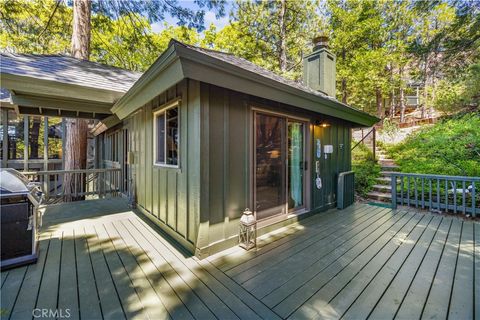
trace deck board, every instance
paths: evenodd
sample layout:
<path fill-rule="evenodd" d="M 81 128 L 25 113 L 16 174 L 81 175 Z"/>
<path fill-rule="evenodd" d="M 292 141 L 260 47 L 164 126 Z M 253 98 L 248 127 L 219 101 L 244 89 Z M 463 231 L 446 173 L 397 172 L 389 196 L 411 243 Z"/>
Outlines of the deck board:
<path fill-rule="evenodd" d="M 394 318 L 396 311 L 406 292 L 410 283 L 416 272 L 437 232 L 438 228 L 442 221 L 442 217 L 434 217 L 424 231 L 419 240 L 415 243 L 410 239 L 403 243 L 399 249 L 395 254 L 382 268 L 368 284 L 361 294 L 355 301 L 355 307 L 349 308 L 350 314 L 343 317 L 348 318 L 360 317 L 365 318 L 369 316 L 369 312 L 377 306 L 371 317 L 384 319 L 389 318 Z M 404 249 L 404 255 L 400 252 Z M 355 277 L 357 282 L 359 277 Z"/>
<path fill-rule="evenodd" d="M 365 219 L 361 218 L 352 223 L 348 227 L 344 227 L 345 232 L 336 232 L 331 236 L 322 240 L 317 241 L 305 250 L 298 250 L 294 254 L 289 256 L 281 262 L 270 268 L 270 270 L 263 268 L 262 272 L 243 284 L 243 286 L 251 291 L 257 297 L 262 298 L 271 292 L 275 288 L 289 280 L 294 275 L 308 268 L 315 263 L 333 252 L 338 252 L 340 246 L 352 238 L 362 233 L 368 233 L 369 230 L 373 231 L 377 223 L 381 223 L 383 215 L 378 215 L 374 213 Z M 302 261 L 302 264 L 294 263 L 297 261 Z"/>
<path fill-rule="evenodd" d="M 198 296 L 196 292 L 187 283 L 194 281 L 194 277 L 185 270 L 186 268 L 178 263 L 177 259 L 167 253 L 171 252 L 166 248 L 156 239 L 153 236 L 137 219 L 128 219 L 129 230 L 136 230 L 136 234 L 140 235 L 136 239 L 140 242 L 145 251 L 148 251 L 148 255 L 152 258 L 158 269 L 166 275 L 166 279 L 172 286 L 182 301 L 194 317 L 194 318 L 209 319 L 215 319 L 214 315 Z"/>
<path fill-rule="evenodd" d="M 463 223 L 459 252 L 457 258 L 457 262 L 450 303 L 448 317 L 451 319 L 471 319 L 474 315 L 474 265 L 473 224 Z"/>
<path fill-rule="evenodd" d="M 124 241 L 122 237 L 112 223 L 108 223 L 104 225 L 108 234 L 111 239 L 116 250 L 132 282 L 135 287 L 141 301 L 145 308 L 149 318 L 157 319 L 171 319 L 162 301 L 159 297 L 156 291 L 147 278 L 142 269 L 138 264 L 134 254 L 136 253 L 142 256 L 142 254 L 137 250 L 131 251 Z"/>
<path fill-rule="evenodd" d="M 433 281 L 438 264 L 443 252 L 450 229 L 452 225 L 452 219 L 444 219 L 438 231 L 434 240 L 430 246 L 427 253 L 408 290 L 401 305 L 397 311 L 396 318 L 408 320 L 420 318 L 429 293 L 430 285 Z M 384 301 L 388 301 L 389 294 L 385 294 Z M 383 302 L 379 305 L 385 307 L 387 303 Z M 395 281 L 403 281 L 400 277 Z M 394 282 L 392 285 L 396 285 Z"/>
<path fill-rule="evenodd" d="M 321 259 L 307 269 L 303 272 L 299 273 L 292 277 L 284 284 L 273 291 L 262 300 L 269 306 L 273 308 L 282 303 L 286 299 L 297 292 L 302 290 L 301 288 L 308 285 L 309 281 L 316 278 L 323 277 L 328 280 L 327 274 L 335 271 L 335 267 L 341 267 L 343 262 L 346 264 L 366 249 L 372 243 L 391 228 L 397 224 L 400 219 L 407 219 L 412 216 L 405 217 L 406 213 L 401 212 L 394 215 L 380 219 L 376 229 L 371 230 L 367 230 L 356 238 L 352 238 L 341 246 L 331 254 Z"/>
<path fill-rule="evenodd" d="M 27 269 L 27 267 L 23 267 L 14 269 L 9 272 L 9 275 L 5 282 L 4 286 L 2 287 L 1 298 L 1 309 L 2 307 L 1 319 L 9 319 L 16 302 L 19 292 L 22 286 L 23 282 Z"/>
<path fill-rule="evenodd" d="M 478 318 L 480 313 L 480 228 L 478 222 L 452 217 L 408 210 L 395 210 L 358 203 L 342 211 L 333 210 L 304 219 L 259 238 L 257 250 L 248 251 L 235 247 L 202 260 L 192 256 L 138 212 L 129 211 L 124 200 L 110 199 L 60 205 L 47 214 L 41 236 L 39 261 L 35 264 L 1 272 L 2 319 L 30 319 L 35 306 L 64 312 L 68 309 L 71 319 L 303 319 L 321 318 L 330 319 L 361 319 Z"/>
<path fill-rule="evenodd" d="M 112 242 L 103 225 L 97 225 L 95 228 L 100 245 L 104 253 L 106 261 L 108 265 L 123 308 L 123 310 L 127 319 L 133 319 L 137 318 L 140 319 L 147 318 L 148 316 L 137 294 L 127 271 L 120 260 L 116 250 L 112 250 Z"/>
<path fill-rule="evenodd" d="M 32 316 L 32 311 L 35 307 L 39 290 L 45 263 L 46 257 L 48 251 L 49 239 L 45 239 L 40 242 L 39 247 L 39 258 L 36 264 L 28 266 L 23 284 L 19 291 L 17 300 L 10 316 L 11 319 L 24 319 Z M 7 291 L 2 289 L 2 296 Z M 3 306 L 3 300 L 2 302 L 2 308 Z"/>
<path fill-rule="evenodd" d="M 73 231 L 75 240 L 75 249 L 77 273 L 77 284 L 79 308 L 79 317 L 85 319 L 95 319 L 102 318 L 102 312 L 96 283 L 91 263 L 87 242 L 83 228 L 78 229 Z"/>
<path fill-rule="evenodd" d="M 346 318 L 352 319 L 357 317 L 366 318 L 370 315 L 373 318 L 394 318 L 394 317 L 414 278 L 418 273 L 420 266 L 427 256 L 427 262 L 430 257 L 426 254 L 435 241 L 443 243 L 446 237 L 451 221 L 437 217 L 428 227 L 428 229 L 414 248 L 408 258 L 404 260 L 400 266 L 393 268 L 391 263 L 388 263 L 376 277 L 374 282 L 369 284 L 344 316 Z M 417 312 L 416 317 L 411 314 L 411 319 L 420 317 L 421 308 L 423 304 L 417 295 L 412 302 L 415 307 L 420 305 L 420 312 Z"/>
<path fill-rule="evenodd" d="M 319 317 L 338 318 L 340 315 L 331 303 L 334 298 L 354 279 L 356 279 L 364 284 L 368 283 L 368 279 L 376 274 L 386 261 L 387 261 L 397 253 L 400 248 L 407 248 L 401 245 L 404 241 L 415 242 L 423 233 L 431 218 L 425 217 L 413 218 L 395 236 L 384 241 L 383 239 L 374 244 L 353 260 L 350 264 L 337 274 L 323 287 L 312 296 L 299 308 L 292 314 L 291 318 L 296 319 L 301 318 L 303 319 L 308 318 Z M 346 291 L 340 297 L 348 301 L 355 292 L 355 291 L 344 290 Z M 404 258 L 406 252 L 402 252 L 400 258 Z"/>
<path fill-rule="evenodd" d="M 261 267 L 251 268 L 232 276 L 232 274 L 227 272 L 227 275 L 231 275 L 233 279 L 242 284 L 246 288 L 250 290 L 255 288 L 259 284 L 263 285 L 264 281 L 271 275 L 276 275 L 276 271 L 280 270 L 287 273 L 291 272 L 290 268 L 295 267 L 291 265 L 291 259 L 297 259 L 296 255 L 311 259 L 315 259 L 311 254 L 315 252 L 326 243 L 330 243 L 342 237 L 351 230 L 364 223 L 373 220 L 377 217 L 375 213 L 370 214 L 364 213 L 363 215 L 346 220 L 340 221 L 334 225 L 326 225 L 323 230 L 317 230 L 314 235 L 297 245 L 289 246 L 288 250 L 294 250 L 295 255 L 283 255 L 273 250 L 259 257 Z"/>
<path fill-rule="evenodd" d="M 77 288 L 77 272 L 75 263 L 75 242 L 73 229 L 65 230 L 62 235 L 62 247 L 60 273 L 59 293 L 58 302 L 58 310 L 64 310 L 69 309 L 70 319 L 79 319 L 78 293 Z"/>
<path fill-rule="evenodd" d="M 114 223 L 119 233 L 121 233 L 127 245 L 140 251 L 140 256 L 137 252 L 135 255 L 140 266 L 162 301 L 170 315 L 174 319 L 193 319 L 193 318 L 187 307 L 184 305 L 171 285 L 174 281 L 175 276 L 173 270 L 167 270 L 164 261 L 160 262 L 156 259 L 152 259 L 151 253 L 137 243 L 143 239 L 140 233 L 126 221 L 128 224 L 128 229 L 123 220 Z"/>
<path fill-rule="evenodd" d="M 101 306 L 102 306 L 102 314 L 105 319 L 125 319 L 125 315 L 115 286 L 112 277 L 111 273 L 106 263 L 101 245 L 97 237 L 96 231 L 93 225 L 89 225 L 84 228 L 89 252 L 96 283 Z"/>
<path fill-rule="evenodd" d="M 61 270 L 60 265 L 61 257 L 62 235 L 59 231 L 51 235 L 49 247 L 46 259 L 40 287 L 38 294 L 37 302 L 35 307 L 38 309 L 43 309 L 56 310 L 58 298 L 59 277 Z"/>
<path fill-rule="evenodd" d="M 230 308 L 222 302 L 222 299 L 216 294 L 198 277 L 198 273 L 192 271 L 190 267 L 191 263 L 186 263 L 187 258 L 182 255 L 182 252 L 178 252 L 169 242 L 163 241 L 162 236 L 153 230 L 143 221 L 139 219 L 135 219 L 136 224 L 144 234 L 148 235 L 150 239 L 153 239 L 152 243 L 156 243 L 172 264 L 192 290 L 212 313 L 213 313 L 215 317 L 220 319 L 225 318 L 237 318 Z"/>
<path fill-rule="evenodd" d="M 462 221 L 453 221 L 447 241 L 446 246 L 436 272 L 435 277 L 431 285 L 430 291 L 422 314 L 422 318 L 429 319 L 446 317 L 448 310 L 452 287 L 455 274 L 455 269 L 459 246 L 462 226 Z"/>
<path fill-rule="evenodd" d="M 475 300 L 474 304 L 475 308 L 475 319 L 480 319 L 480 224 L 474 224 L 474 235 L 475 243 L 474 241 L 475 251 L 474 259 L 475 263 L 475 281 L 474 286 L 475 290 L 474 297 L 475 295 Z"/>

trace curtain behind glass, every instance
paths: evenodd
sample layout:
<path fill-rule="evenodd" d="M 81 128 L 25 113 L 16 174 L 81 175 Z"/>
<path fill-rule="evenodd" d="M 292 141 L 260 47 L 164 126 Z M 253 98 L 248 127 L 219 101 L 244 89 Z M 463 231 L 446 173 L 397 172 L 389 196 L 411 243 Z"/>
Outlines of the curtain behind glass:
<path fill-rule="evenodd" d="M 303 165 L 304 161 L 303 150 L 303 123 L 289 122 L 288 127 L 289 153 L 289 160 L 288 158 L 289 166 L 289 208 L 294 208 L 303 206 Z"/>

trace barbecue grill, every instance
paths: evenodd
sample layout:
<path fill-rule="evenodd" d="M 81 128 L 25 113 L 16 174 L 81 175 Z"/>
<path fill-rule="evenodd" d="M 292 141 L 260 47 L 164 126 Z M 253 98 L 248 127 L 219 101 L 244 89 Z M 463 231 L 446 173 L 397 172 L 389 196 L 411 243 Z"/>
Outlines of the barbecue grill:
<path fill-rule="evenodd" d="M 19 172 L 13 169 L 0 169 L 0 188 L 1 242 L 1 259 L 0 266 L 1 270 L 36 262 L 38 257 L 38 231 L 39 225 L 38 208 L 42 199 L 42 194 L 39 188 Z"/>

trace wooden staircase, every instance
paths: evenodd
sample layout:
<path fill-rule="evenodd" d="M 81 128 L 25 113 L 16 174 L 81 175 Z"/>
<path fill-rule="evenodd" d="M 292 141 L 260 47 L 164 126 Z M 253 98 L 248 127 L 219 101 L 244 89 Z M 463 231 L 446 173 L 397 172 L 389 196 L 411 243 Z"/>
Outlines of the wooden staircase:
<path fill-rule="evenodd" d="M 391 202 L 391 179 L 390 177 L 392 172 L 399 171 L 399 166 L 395 164 L 394 160 L 390 159 L 385 152 L 380 147 L 376 146 L 376 155 L 379 161 L 381 168 L 380 177 L 378 178 L 376 183 L 373 187 L 372 191 L 367 194 L 367 199 L 373 202 Z"/>

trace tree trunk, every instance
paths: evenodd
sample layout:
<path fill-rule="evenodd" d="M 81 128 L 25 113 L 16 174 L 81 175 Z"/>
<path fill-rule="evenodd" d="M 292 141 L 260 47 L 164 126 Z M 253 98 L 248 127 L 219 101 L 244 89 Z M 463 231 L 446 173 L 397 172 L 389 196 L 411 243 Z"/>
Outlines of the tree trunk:
<path fill-rule="evenodd" d="M 405 108 L 406 110 L 405 101 L 405 94 L 403 80 L 402 81 L 403 75 L 403 67 L 401 67 L 399 73 L 400 71 L 400 123 L 403 123 L 405 120 Z"/>
<path fill-rule="evenodd" d="M 66 126 L 65 163 L 65 170 L 86 169 L 87 149 L 88 121 L 83 119 L 66 119 Z M 73 5 L 73 29 L 71 51 L 72 49 L 72 56 L 79 59 L 88 60 L 90 53 L 91 17 L 91 0 L 74 0 Z M 76 190 L 78 193 L 86 182 L 78 176 L 65 174 L 64 179 L 65 201 L 79 200 L 83 198 L 73 194 Z"/>
<path fill-rule="evenodd" d="M 421 118 L 423 119 L 425 115 L 425 111 L 427 110 L 428 106 L 428 93 L 427 91 L 429 78 L 428 73 L 428 63 L 429 65 L 428 52 L 425 58 L 424 75 L 425 76 L 424 81 L 424 92 L 423 90 L 424 100 L 421 109 Z"/>
<path fill-rule="evenodd" d="M 287 53 L 286 40 L 286 17 L 285 19 L 286 11 L 286 0 L 282 0 L 281 2 L 281 6 L 279 16 L 280 35 L 279 42 L 280 42 L 279 49 L 279 66 L 282 73 L 287 71 L 287 56 L 286 51 Z"/>
<path fill-rule="evenodd" d="M 381 119 L 385 118 L 384 117 L 383 110 L 383 102 L 382 104 L 383 97 L 380 88 L 376 88 L 376 100 L 377 116 Z"/>
<path fill-rule="evenodd" d="M 393 119 L 395 115 L 396 111 L 396 97 L 394 89 L 393 88 L 390 94 L 390 106 L 389 115 L 390 119 Z"/>
<path fill-rule="evenodd" d="M 90 50 L 91 22 L 91 0 L 74 0 L 73 5 L 73 30 L 72 37 L 71 50 L 72 56 L 76 58 L 85 60 L 89 60 Z"/>
<path fill-rule="evenodd" d="M 31 117 L 32 121 L 32 126 L 29 133 L 30 156 L 30 158 L 34 159 L 38 159 L 39 153 L 39 138 L 40 132 L 41 118 L 35 117 Z"/>
<path fill-rule="evenodd" d="M 347 80 L 344 78 L 342 78 L 341 86 L 342 96 L 342 102 L 346 104 L 347 104 L 347 96 L 348 98 L 347 89 Z M 345 63 L 346 55 L 346 51 L 344 48 L 342 51 L 342 57 L 343 63 Z"/>

